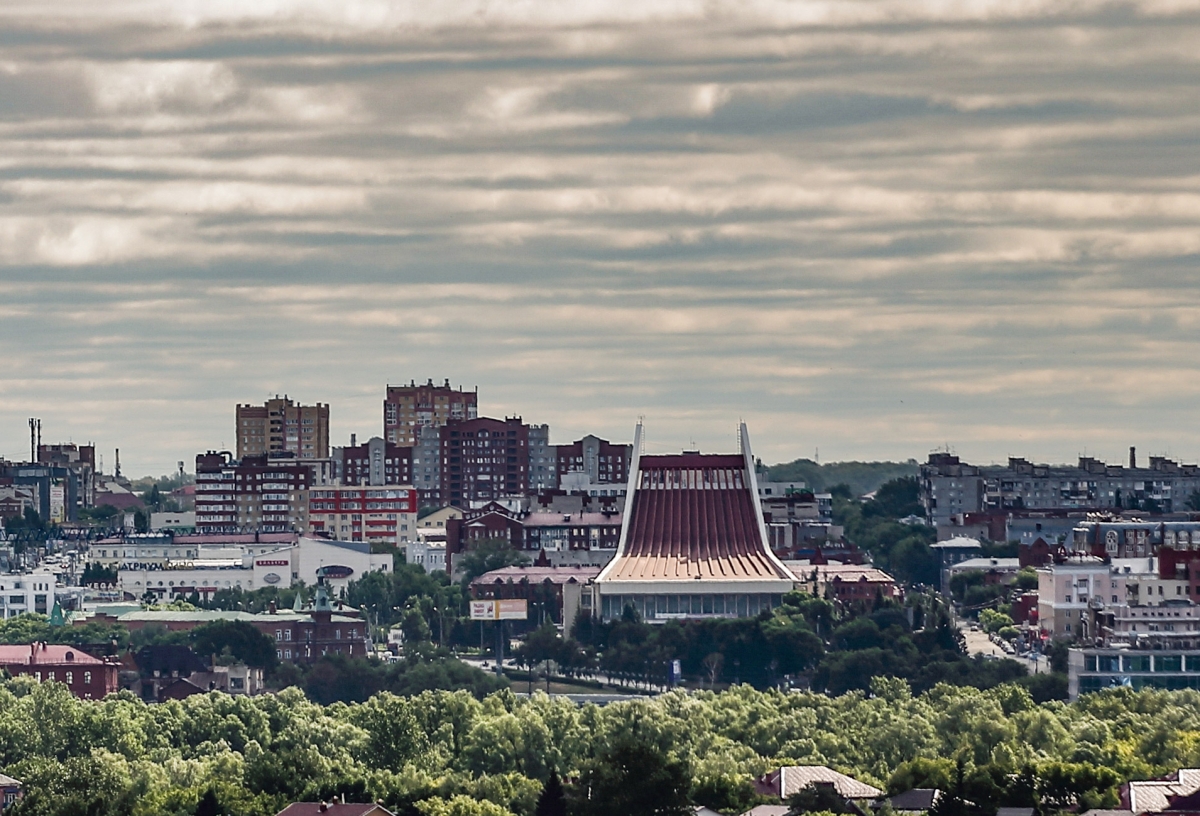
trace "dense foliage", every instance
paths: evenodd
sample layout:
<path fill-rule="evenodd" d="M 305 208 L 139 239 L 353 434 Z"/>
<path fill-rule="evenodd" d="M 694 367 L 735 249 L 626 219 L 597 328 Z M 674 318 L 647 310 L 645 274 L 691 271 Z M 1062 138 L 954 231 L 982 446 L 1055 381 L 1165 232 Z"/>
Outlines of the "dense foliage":
<path fill-rule="evenodd" d="M 870 692 L 831 697 L 805 692 L 761 692 L 743 685 L 724 692 L 678 692 L 596 708 L 538 695 L 525 702 L 504 690 L 480 700 L 465 692 L 428 691 L 410 698 L 381 694 L 361 703 L 320 706 L 295 689 L 254 699 L 214 693 L 148 706 L 124 692 L 96 702 L 76 700 L 63 685 L 18 678 L 0 683 L 0 770 L 25 782 L 27 794 L 12 816 L 195 814 L 199 810 L 253 816 L 276 813 L 287 801 L 342 796 L 354 802 L 377 799 L 404 816 L 533 814 L 552 771 L 562 776 L 569 813 L 649 812 L 622 805 L 627 792 L 652 786 L 660 813 L 674 812 L 686 799 L 736 813 L 753 799 L 752 778 L 780 764 L 826 764 L 894 792 L 933 783 L 976 805 L 983 816 L 1021 796 L 1038 799 L 1044 810 L 1113 804 L 1115 784 L 1128 778 L 1146 778 L 1200 762 L 1200 693 L 1120 689 L 1087 696 L 1076 704 L 1035 704 L 1025 689 L 1009 684 L 987 690 L 939 685 L 916 697 L 902 680 L 876 679 Z M 591 788 L 591 806 L 580 798 Z"/>
<path fill-rule="evenodd" d="M 819 464 L 811 459 L 801 458 L 788 463 L 774 465 L 768 468 L 769 477 L 775 481 L 805 481 L 809 488 L 816 491 L 825 491 L 836 485 L 846 485 L 853 496 L 861 496 L 876 490 L 887 481 L 917 475 L 918 463 L 914 460 L 903 462 L 859 462 L 853 461 Z"/>

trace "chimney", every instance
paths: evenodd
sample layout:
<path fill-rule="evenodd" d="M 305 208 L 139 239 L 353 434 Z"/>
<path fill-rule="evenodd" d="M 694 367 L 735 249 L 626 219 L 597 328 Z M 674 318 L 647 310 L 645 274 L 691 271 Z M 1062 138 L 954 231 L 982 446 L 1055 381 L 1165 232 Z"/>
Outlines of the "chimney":
<path fill-rule="evenodd" d="M 357 447 L 357 443 L 356 434 L 352 432 L 350 439 L 350 447 Z"/>
<path fill-rule="evenodd" d="M 325 813 L 328 809 L 328 805 L 324 802 L 320 802 L 318 808 L 318 812 Z"/>
<path fill-rule="evenodd" d="M 1137 466 L 1136 461 L 1136 447 L 1132 446 L 1129 449 L 1129 467 L 1134 470 Z"/>

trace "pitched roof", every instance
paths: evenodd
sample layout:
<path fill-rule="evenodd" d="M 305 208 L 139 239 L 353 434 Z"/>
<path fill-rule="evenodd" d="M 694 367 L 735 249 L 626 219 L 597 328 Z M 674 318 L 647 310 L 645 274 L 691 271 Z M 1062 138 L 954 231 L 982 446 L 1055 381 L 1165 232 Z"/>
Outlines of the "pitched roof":
<path fill-rule="evenodd" d="M 389 811 L 376 803 L 335 803 L 313 802 L 300 802 L 291 804 L 276 816 L 396 816 Z"/>
<path fill-rule="evenodd" d="M 740 815 L 743 816 L 785 816 L 789 811 L 789 807 L 785 805 L 762 804 L 754 807 Z"/>
<path fill-rule="evenodd" d="M 102 661 L 72 646 L 34 643 L 34 644 L 0 645 L 0 665 L 23 665 L 72 663 L 78 665 L 103 665 Z"/>
<path fill-rule="evenodd" d="M 816 765 L 812 766 L 787 766 L 780 768 L 780 798 L 787 798 L 814 783 L 832 784 L 835 790 L 845 799 L 861 799 L 876 798 L 883 795 L 883 791 L 825 766 Z"/>
<path fill-rule="evenodd" d="M 1172 797 L 1186 796 L 1200 790 L 1200 769 L 1180 769 L 1173 774 L 1156 780 L 1136 781 L 1129 783 L 1122 804 L 1128 804 L 1130 809 L 1137 813 L 1158 812 L 1168 809 Z"/>
<path fill-rule="evenodd" d="M 915 788 L 891 797 L 888 801 L 894 810 L 911 812 L 931 810 L 941 796 L 941 791 L 934 788 Z"/>
<path fill-rule="evenodd" d="M 530 583 L 539 583 L 548 582 L 552 584 L 577 583 L 585 583 L 597 576 L 601 569 L 600 567 L 579 565 L 559 566 L 512 566 L 496 569 L 479 576 L 471 581 L 472 585 L 519 583 L 523 581 Z"/>
<path fill-rule="evenodd" d="M 8 787 L 21 786 L 22 782 L 4 774 L 0 774 L 0 787 Z"/>

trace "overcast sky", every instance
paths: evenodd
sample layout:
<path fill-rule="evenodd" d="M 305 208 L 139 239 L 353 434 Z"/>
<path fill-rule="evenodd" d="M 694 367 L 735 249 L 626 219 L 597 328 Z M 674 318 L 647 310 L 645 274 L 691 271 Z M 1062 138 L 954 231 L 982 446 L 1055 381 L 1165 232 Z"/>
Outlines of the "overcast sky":
<path fill-rule="evenodd" d="M 1120 460 L 1127 449 L 1200 458 L 1200 2 L 1096 3 L 1029 0 L 505 2 L 5 0 L 0 22 L 0 455 L 28 456 L 27 417 L 42 417 L 44 441 L 95 441 L 109 470 L 117 446 L 127 475 L 168 472 L 203 449 L 233 446 L 233 405 L 284 392 L 303 402 L 330 402 L 334 444 L 381 433 L 385 384 L 432 378 L 479 389 L 481 413 L 550 423 L 555 443 L 591 432 L 626 442 L 644 414 L 651 449 L 735 450 L 735 423 L 744 418 L 764 460 L 909 459 L 947 445 L 970 460 L 1072 461 L 1081 452 Z"/>

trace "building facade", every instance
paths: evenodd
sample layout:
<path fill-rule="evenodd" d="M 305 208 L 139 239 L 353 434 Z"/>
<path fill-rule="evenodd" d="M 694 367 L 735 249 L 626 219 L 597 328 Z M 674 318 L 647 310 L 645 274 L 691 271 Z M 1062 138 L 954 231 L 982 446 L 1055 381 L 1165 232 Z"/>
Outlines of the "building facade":
<path fill-rule="evenodd" d="M 248 456 L 271 455 L 287 452 L 300 459 L 324 459 L 329 457 L 329 404 L 306 406 L 297 404 L 287 397 L 276 397 L 261 405 L 236 405 L 237 458 L 242 459 Z"/>
<path fill-rule="evenodd" d="M 393 485 L 368 486 L 354 485 L 328 485 L 311 488 L 308 492 L 308 533 L 316 535 L 325 535 L 340 540 L 400 546 L 416 538 L 416 515 L 419 508 L 417 493 L 414 487 Z"/>
<path fill-rule="evenodd" d="M 954 516 L 965 513 L 999 510 L 1111 510 L 1134 509 L 1167 513 L 1184 510 L 1190 496 L 1200 490 L 1200 466 L 1179 463 L 1164 457 L 1151 456 L 1146 466 L 1138 467 L 1136 453 L 1132 448 L 1128 465 L 1109 464 L 1091 457 L 1080 457 L 1076 466 L 1036 464 L 1019 457 L 1010 458 L 1007 465 L 975 466 L 961 462 L 958 457 L 945 453 L 933 453 L 919 471 L 920 498 L 930 521 L 938 525 L 950 525 Z"/>
<path fill-rule="evenodd" d="M 332 483 L 332 460 L 326 459 L 272 458 L 265 455 L 248 456 L 241 460 L 233 460 L 228 452 L 209 452 L 196 457 L 196 531 L 203 533 L 217 533 L 244 530 L 272 532 L 307 529 L 308 488 Z"/>
<path fill-rule="evenodd" d="M 480 418 L 468 420 L 451 420 L 440 429 L 443 473 L 441 495 L 442 503 L 457 505 L 486 502 L 509 497 L 523 497 L 529 490 L 528 426 L 518 417 L 504 419 Z"/>
<path fill-rule="evenodd" d="M 49 615 L 63 587 L 59 582 L 56 574 L 48 569 L 39 569 L 28 573 L 12 573 L 0 574 L 0 617 L 6 619 L 27 613 Z"/>
<path fill-rule="evenodd" d="M 413 448 L 386 442 L 382 437 L 374 437 L 363 444 L 333 449 L 334 479 L 344 485 L 412 485 Z"/>
<path fill-rule="evenodd" d="M 118 669 L 116 664 L 103 661 L 85 653 L 74 647 L 41 643 L 14 645 L 0 645 L 0 668 L 6 669 L 13 676 L 23 675 L 33 677 L 39 682 L 60 682 L 65 684 L 74 696 L 83 699 L 102 699 L 108 694 L 118 690 Z"/>
<path fill-rule="evenodd" d="M 384 439 L 396 445 L 411 447 L 415 446 L 419 436 L 419 429 L 423 427 L 441 427 L 451 421 L 471 420 L 477 417 L 478 397 L 477 390 L 469 392 L 452 388 L 448 379 L 441 386 L 435 385 L 431 378 L 427 384 L 417 386 L 414 380 L 407 386 L 387 386 L 383 407 L 384 415 Z"/>

